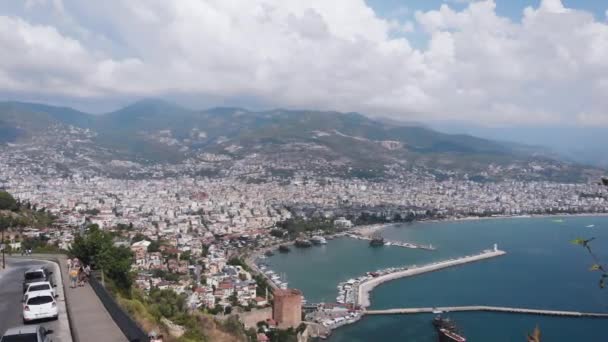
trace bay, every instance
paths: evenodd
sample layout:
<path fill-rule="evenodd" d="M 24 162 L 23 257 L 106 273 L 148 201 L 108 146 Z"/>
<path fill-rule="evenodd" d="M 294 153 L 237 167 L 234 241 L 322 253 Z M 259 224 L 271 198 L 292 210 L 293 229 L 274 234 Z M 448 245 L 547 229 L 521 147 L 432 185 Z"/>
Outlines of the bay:
<path fill-rule="evenodd" d="M 600 258 L 608 260 L 608 217 L 567 217 L 516 218 L 431 222 L 395 225 L 381 231 L 384 238 L 434 245 L 437 251 L 414 250 L 392 246 L 371 249 L 366 242 L 345 237 L 330 241 L 327 245 L 308 249 L 294 249 L 290 254 L 278 254 L 266 260 L 273 270 L 286 275 L 290 285 L 303 291 L 309 302 L 333 302 L 337 294 L 336 285 L 340 282 L 383 267 L 421 264 L 474 253 L 490 247 L 495 243 L 509 254 L 502 257 L 385 283 L 376 288 L 371 295 L 372 308 L 384 308 L 461 305 L 489 305 L 563 310 L 608 312 L 608 291 L 599 289 L 599 274 L 588 270 L 592 263 L 590 256 L 580 247 L 571 243 L 572 239 L 595 237 L 594 248 Z M 576 340 L 599 341 L 605 340 L 600 324 L 606 324 L 606 320 L 578 318 L 574 319 L 493 313 L 460 313 L 451 315 L 471 341 L 510 341 L 525 340 L 525 333 L 531 331 L 537 323 L 549 341 L 569 341 Z M 429 315 L 368 317 L 353 325 L 338 329 L 332 334 L 331 341 L 365 341 L 369 340 L 396 341 L 431 341 L 436 339 Z M 385 336 L 379 340 L 372 336 Z"/>

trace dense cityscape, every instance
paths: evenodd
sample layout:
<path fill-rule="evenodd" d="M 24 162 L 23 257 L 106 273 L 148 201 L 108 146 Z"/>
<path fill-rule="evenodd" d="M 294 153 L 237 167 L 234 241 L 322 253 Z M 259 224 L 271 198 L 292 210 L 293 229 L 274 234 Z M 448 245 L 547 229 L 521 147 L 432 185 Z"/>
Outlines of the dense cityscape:
<path fill-rule="evenodd" d="M 48 236 L 50 244 L 67 251 L 75 237 L 90 225 L 95 225 L 104 230 L 121 232 L 115 244 L 128 246 L 133 254 L 134 285 L 147 292 L 156 289 L 187 295 L 188 307 L 203 309 L 224 314 L 238 307 L 255 312 L 269 305 L 268 290 L 288 287 L 280 277 L 262 271 L 246 259 L 294 238 L 308 239 L 314 234 L 334 234 L 340 230 L 302 232 L 297 236 L 274 234 L 284 222 L 296 219 L 320 219 L 333 221 L 333 227 L 346 229 L 352 225 L 417 220 L 545 214 L 608 214 L 608 200 L 603 186 L 597 183 L 577 184 L 511 181 L 482 183 L 463 179 L 436 180 L 432 175 L 406 174 L 391 182 L 381 182 L 358 179 L 304 177 L 263 183 L 246 182 L 236 178 L 197 178 L 189 177 L 131 180 L 73 175 L 65 178 L 53 178 L 13 166 L 3 166 L 1 186 L 18 200 L 55 216 L 53 227 L 40 228 L 26 227 L 21 231 L 28 237 Z M 351 301 L 329 309 L 318 307 L 317 321 L 337 326 L 353 321 L 350 316 L 342 316 L 339 306 L 354 305 Z M 12 235 L 12 248 L 19 249 L 19 238 L 16 232 Z M 294 323 L 272 322 L 283 327 L 298 327 L 299 319 Z M 329 333 L 321 329 L 321 335 Z"/>

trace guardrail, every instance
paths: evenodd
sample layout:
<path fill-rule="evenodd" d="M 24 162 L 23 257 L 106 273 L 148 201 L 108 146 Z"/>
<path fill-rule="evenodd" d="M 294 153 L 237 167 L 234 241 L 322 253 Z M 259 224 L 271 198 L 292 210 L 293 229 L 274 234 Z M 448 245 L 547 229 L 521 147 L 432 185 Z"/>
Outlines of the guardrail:
<path fill-rule="evenodd" d="M 106 289 L 99 281 L 97 278 L 98 272 L 92 272 L 92 276 L 89 281 L 92 288 L 112 318 L 117 325 L 130 342 L 145 342 L 149 341 L 149 337 L 144 331 L 120 306 Z"/>

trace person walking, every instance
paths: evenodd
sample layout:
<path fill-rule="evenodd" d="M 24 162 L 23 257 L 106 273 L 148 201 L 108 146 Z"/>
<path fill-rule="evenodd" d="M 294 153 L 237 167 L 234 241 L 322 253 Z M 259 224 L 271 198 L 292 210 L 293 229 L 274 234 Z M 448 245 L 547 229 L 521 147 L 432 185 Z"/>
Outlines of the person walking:
<path fill-rule="evenodd" d="M 76 288 L 78 276 L 78 269 L 74 267 L 69 271 L 70 285 L 71 288 Z"/>
<path fill-rule="evenodd" d="M 84 268 L 85 277 L 84 280 L 85 283 L 88 283 L 90 278 L 91 269 L 89 265 L 86 265 Z"/>
<path fill-rule="evenodd" d="M 84 267 L 81 265 L 79 269 L 78 276 L 78 285 L 79 287 L 83 287 L 85 283 L 85 279 L 86 275 L 85 274 Z"/>
<path fill-rule="evenodd" d="M 70 271 L 72 267 L 72 261 L 69 257 L 67 260 L 67 267 L 68 271 Z"/>

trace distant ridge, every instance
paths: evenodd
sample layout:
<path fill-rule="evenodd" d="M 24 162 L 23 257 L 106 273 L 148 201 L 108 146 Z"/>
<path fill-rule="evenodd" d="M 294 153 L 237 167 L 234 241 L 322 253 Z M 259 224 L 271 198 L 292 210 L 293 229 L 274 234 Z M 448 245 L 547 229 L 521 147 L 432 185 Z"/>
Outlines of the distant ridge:
<path fill-rule="evenodd" d="M 355 174 L 361 176 L 382 175 L 394 167 L 405 169 L 420 167 L 444 175 L 452 174 L 457 175 L 478 174 L 475 179 L 493 179 L 486 174 L 489 167 L 510 174 L 522 173 L 522 177 L 535 177 L 539 179 L 581 179 L 586 171 L 581 167 L 544 157 L 533 147 L 478 138 L 470 135 L 441 133 L 417 124 L 408 124 L 385 119 L 373 119 L 359 113 L 343 113 L 331 111 L 283 110 L 252 111 L 235 107 L 218 107 L 205 110 L 193 110 L 159 99 L 145 99 L 109 113 L 93 115 L 69 108 L 22 102 L 0 102 L 0 142 L 25 142 L 38 134 L 47 134 L 47 140 L 53 141 L 48 129 L 56 125 L 65 125 L 90 130 L 91 149 L 99 149 L 100 153 L 89 151 L 92 156 L 102 154 L 109 159 L 113 153 L 116 158 L 137 161 L 179 163 L 184 160 L 206 153 L 229 156 L 234 161 L 254 155 L 279 164 L 302 164 L 301 168 L 319 171 L 327 167 L 327 174 Z M 552 165 L 533 174 L 525 170 L 534 162 Z"/>

